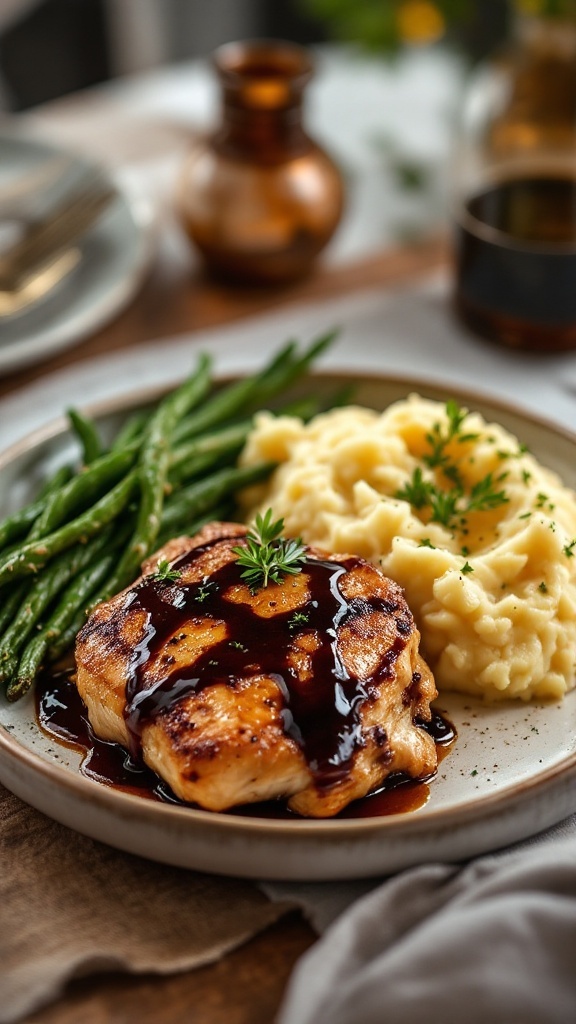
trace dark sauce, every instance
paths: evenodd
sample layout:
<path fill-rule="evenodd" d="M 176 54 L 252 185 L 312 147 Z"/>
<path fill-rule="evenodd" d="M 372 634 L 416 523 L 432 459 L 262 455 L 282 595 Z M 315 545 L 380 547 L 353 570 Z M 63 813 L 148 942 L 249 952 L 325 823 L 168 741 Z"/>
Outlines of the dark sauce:
<path fill-rule="evenodd" d="M 129 592 L 123 611 L 144 613 L 144 633 L 132 656 L 126 687 L 125 718 L 130 738 L 130 751 L 94 738 L 76 688 L 65 674 L 46 679 L 37 691 L 38 717 L 41 727 L 52 735 L 85 751 L 82 774 L 120 788 L 162 800 L 179 802 L 164 783 L 141 764 L 140 741 L 143 725 L 162 713 L 168 713 L 186 695 L 219 683 L 234 689 L 239 679 L 260 675 L 274 677 L 283 696 L 282 721 L 284 730 L 301 748 L 317 788 L 331 788 L 349 775 L 355 754 L 364 744 L 359 711 L 362 705 L 375 699 L 382 683 L 394 677 L 394 664 L 405 648 L 414 623 L 400 593 L 397 600 L 376 597 L 344 599 L 338 582 L 344 573 L 364 563 L 353 556 L 342 562 L 310 558 L 293 585 L 299 588 L 297 611 L 278 609 L 273 585 L 263 592 L 270 616 L 257 614 L 245 588 L 241 588 L 238 567 L 230 561 L 197 582 L 187 582 L 185 571 L 223 538 L 183 554 L 171 567 L 184 578 L 173 581 L 147 576 Z M 341 659 L 337 638 L 345 628 L 353 632 L 355 620 L 377 612 L 393 619 L 396 635 L 385 643 L 373 674 L 364 679 L 350 673 Z M 393 813 L 418 806 L 427 799 L 426 780 L 415 781 L 399 775 L 387 778 L 384 790 L 365 799 L 363 815 Z M 227 624 L 224 638 L 212 643 L 189 670 L 179 665 L 175 656 L 179 643 L 186 640 L 185 626 L 195 620 Z M 437 714 L 430 723 L 414 723 L 431 732 L 437 744 L 447 746 L 454 738 L 454 729 Z M 308 673 L 298 673 L 293 659 L 295 636 L 299 641 L 308 634 L 313 642 L 307 646 Z M 271 805 L 236 809 L 231 813 L 294 817 L 275 800 Z M 99 642 L 106 644 L 109 621 L 86 627 L 100 633 Z M 382 757 L 388 754 L 387 738 L 381 729 Z M 345 818 L 359 814 L 353 807 L 341 813 Z M 417 689 L 420 677 L 416 673 L 408 690 Z"/>
<path fill-rule="evenodd" d="M 546 352 L 576 347 L 576 180 L 552 176 L 503 181 L 475 196 L 466 205 L 456 236 L 456 306 L 463 319 L 476 331 L 503 344 Z"/>
<path fill-rule="evenodd" d="M 131 755 L 138 759 L 142 726 L 162 712 L 169 711 L 184 695 L 201 692 L 207 686 L 221 684 L 234 688 L 238 679 L 259 675 L 274 677 L 284 697 L 283 728 L 302 750 L 317 787 L 330 787 L 347 777 L 354 755 L 363 743 L 359 711 L 363 703 L 375 699 L 382 682 L 393 678 L 395 662 L 404 650 L 413 625 L 405 603 L 376 597 L 344 599 L 338 582 L 345 573 L 363 564 L 359 558 L 351 557 L 342 562 L 308 559 L 303 573 L 291 581 L 296 588 L 306 581 L 307 599 L 297 610 L 278 611 L 273 585 L 264 592 L 269 598 L 271 617 L 262 616 L 239 594 L 239 570 L 234 560 L 197 582 L 161 583 L 153 577 L 146 577 L 131 590 L 125 608 L 145 613 L 144 636 L 135 649 L 127 680 L 125 717 L 131 741 Z M 341 658 L 336 635 L 348 626 L 353 632 L 355 620 L 376 611 L 394 618 L 397 635 L 387 644 L 372 676 L 363 679 L 348 672 Z M 172 668 L 176 661 L 168 652 L 186 638 L 182 630 L 195 617 L 226 623 L 226 636 L 196 659 L 189 674 L 181 667 Z M 302 679 L 293 663 L 294 639 L 309 634 L 316 648 L 308 652 L 309 673 Z M 221 543 L 221 539 L 189 551 L 173 564 L 173 571 L 182 573 L 212 548 Z M 146 676 L 146 666 L 163 652 L 161 676 L 151 684 Z M 102 639 L 104 643 L 109 623 L 102 623 Z"/>
<path fill-rule="evenodd" d="M 69 672 L 63 671 L 45 675 L 37 685 L 36 694 L 37 719 L 43 731 L 61 743 L 83 753 L 81 773 L 92 780 L 118 790 L 149 799 L 181 806 L 194 806 L 180 801 L 165 782 L 140 761 L 134 761 L 123 746 L 95 738 L 88 720 L 87 712 Z M 415 811 L 426 803 L 430 794 L 429 783 L 432 777 L 426 780 L 414 780 L 401 773 L 389 776 L 379 790 L 362 799 L 353 802 L 336 816 L 343 819 L 377 817 Z M 439 762 L 447 754 L 456 738 L 456 730 L 442 713 L 434 710 L 431 722 L 420 724 L 435 740 Z M 288 820 L 299 818 L 281 801 L 268 801 L 234 808 L 227 813 L 237 816 L 247 816 Z"/>

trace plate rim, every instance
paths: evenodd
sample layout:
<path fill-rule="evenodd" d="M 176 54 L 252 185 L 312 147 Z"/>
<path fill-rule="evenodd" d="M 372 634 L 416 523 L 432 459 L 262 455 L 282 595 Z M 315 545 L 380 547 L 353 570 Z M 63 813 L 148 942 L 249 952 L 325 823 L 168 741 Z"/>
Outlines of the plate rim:
<path fill-rule="evenodd" d="M 376 834 L 385 836 L 389 831 L 410 839 L 436 826 L 462 825 L 483 815 L 498 814 L 514 801 L 521 802 L 540 797 L 559 780 L 570 781 L 576 777 L 576 751 L 532 777 L 515 781 L 501 789 L 473 796 L 469 803 L 428 809 L 424 816 L 411 811 L 371 818 L 341 819 L 274 819 L 207 811 L 154 801 L 110 787 L 82 775 L 77 770 L 44 760 L 16 740 L 4 725 L 0 722 L 0 753 L 16 760 L 17 764 L 79 796 L 89 805 L 94 802 L 107 811 L 130 810 L 135 817 L 195 824 L 226 832 L 257 834 L 262 833 L 269 837 L 290 835 L 303 839 L 320 840 L 336 838 L 343 840 L 366 838 Z M 405 389 L 405 393 L 444 393 L 463 402 L 489 405 L 495 411 L 513 415 L 562 438 L 576 447 L 576 432 L 515 403 L 481 391 L 421 378 L 380 371 L 356 371 L 327 367 L 312 372 L 308 377 L 350 382 L 381 383 Z M 149 385 L 130 390 L 123 394 L 91 402 L 81 407 L 90 415 L 101 418 L 149 404 L 170 390 L 170 385 Z M 59 416 L 23 436 L 0 453 L 0 470 L 39 445 L 66 433 L 69 426 L 64 416 Z M 242 375 L 214 373 L 216 382 L 223 384 Z M 482 700 L 470 697 L 478 708 L 482 706 Z M 518 708 L 529 706 L 517 701 Z"/>
<path fill-rule="evenodd" d="M 131 809 L 138 818 L 162 819 L 166 822 L 187 822 L 210 826 L 214 830 L 256 833 L 262 832 L 269 837 L 278 834 L 315 839 L 356 839 L 391 831 L 398 833 L 400 824 L 406 838 L 437 826 L 446 827 L 453 823 L 460 826 L 469 820 L 506 810 L 512 800 L 520 801 L 541 796 L 560 778 L 566 781 L 576 777 L 576 753 L 544 770 L 536 777 L 518 781 L 503 789 L 475 797 L 469 803 L 430 809 L 424 816 L 410 811 L 370 818 L 292 819 L 259 818 L 255 816 L 229 814 L 173 805 L 125 792 L 86 777 L 71 769 L 42 759 L 16 741 L 4 725 L 0 723 L 0 750 L 45 780 L 51 781 L 85 799 L 86 806 L 95 803 L 114 812 Z"/>
<path fill-rule="evenodd" d="M 370 369 L 355 371 L 345 367 L 320 366 L 308 373 L 304 380 L 317 377 L 334 379 L 337 384 L 343 385 L 355 380 L 362 382 L 388 383 L 406 388 L 407 395 L 421 391 L 444 392 L 452 398 L 452 392 L 469 403 L 482 403 L 492 406 L 495 410 L 524 419 L 528 422 L 556 434 L 576 446 L 576 429 L 571 429 L 540 413 L 536 414 L 528 411 L 523 405 L 479 389 L 463 387 L 459 384 L 446 384 L 436 379 L 426 380 L 422 377 Z M 78 403 L 78 409 L 91 417 L 100 418 L 143 407 L 158 400 L 183 381 L 182 375 L 177 375 L 170 384 L 144 384 L 119 394 Z M 0 469 L 9 461 L 33 447 L 56 436 L 68 428 L 68 421 L 63 413 L 28 431 L 0 451 Z M 219 373 L 217 367 L 212 378 L 218 386 L 223 386 L 245 376 L 239 373 Z"/>

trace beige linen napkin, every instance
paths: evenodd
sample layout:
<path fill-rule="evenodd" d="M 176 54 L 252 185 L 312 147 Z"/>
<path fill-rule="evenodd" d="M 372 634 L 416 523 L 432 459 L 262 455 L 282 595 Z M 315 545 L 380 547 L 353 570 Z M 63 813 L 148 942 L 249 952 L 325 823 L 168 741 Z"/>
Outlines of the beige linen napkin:
<path fill-rule="evenodd" d="M 70 978 L 110 969 L 167 974 L 211 963 L 281 917 L 291 906 L 286 902 L 272 903 L 249 882 L 214 877 L 157 864 L 110 848 L 59 825 L 30 808 L 0 786 L 0 1023 L 9 1024 L 56 997 Z"/>

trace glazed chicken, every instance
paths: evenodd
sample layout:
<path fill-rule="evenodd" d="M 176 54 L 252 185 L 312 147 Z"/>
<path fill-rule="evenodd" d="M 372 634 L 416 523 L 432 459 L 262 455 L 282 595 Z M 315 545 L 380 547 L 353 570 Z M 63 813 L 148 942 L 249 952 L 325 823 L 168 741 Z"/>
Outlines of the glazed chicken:
<path fill-rule="evenodd" d="M 96 607 L 76 640 L 77 685 L 97 737 L 125 745 L 164 779 L 178 798 L 212 811 L 283 797 L 291 810 L 308 817 L 329 817 L 380 786 L 390 773 L 403 772 L 416 779 L 432 775 L 437 764 L 435 742 L 421 724 L 431 720 L 430 702 L 437 694 L 432 674 L 419 653 L 419 635 L 401 589 L 371 564 L 355 556 L 331 555 L 309 548 L 300 572 L 254 591 L 244 584 L 233 548 L 244 545 L 247 529 L 237 524 L 214 523 L 192 538 L 183 537 L 168 543 L 144 564 L 142 576 L 129 588 Z"/>

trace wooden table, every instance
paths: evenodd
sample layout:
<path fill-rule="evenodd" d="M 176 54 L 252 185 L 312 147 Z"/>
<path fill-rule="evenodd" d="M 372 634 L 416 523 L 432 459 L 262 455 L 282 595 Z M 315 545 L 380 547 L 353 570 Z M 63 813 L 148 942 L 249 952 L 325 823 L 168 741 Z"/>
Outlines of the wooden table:
<path fill-rule="evenodd" d="M 98 356 L 159 338 L 177 335 L 230 322 L 289 304 L 333 298 L 354 290 L 381 286 L 388 287 L 408 281 L 446 263 L 449 253 L 444 239 L 431 239 L 414 246 L 388 250 L 361 262 L 329 269 L 320 269 L 304 280 L 285 288 L 265 289 L 224 286 L 173 261 L 168 264 L 158 262 L 153 268 L 136 299 L 116 320 L 79 345 L 50 359 L 0 379 L 0 398 L 61 368 Z"/>
<path fill-rule="evenodd" d="M 298 958 L 315 940 L 314 932 L 300 916 L 294 913 L 212 966 L 169 977 L 110 974 L 72 983 L 60 1001 L 28 1018 L 29 1024 L 96 1024 L 137 1021 L 141 1024 L 179 1024 L 186 1019 L 201 1024 L 270 1024 L 279 1005 L 292 968 Z M 290 303 L 328 299 L 356 289 L 405 283 L 447 261 L 445 242 L 436 240 L 415 247 L 388 251 L 365 262 L 329 270 L 320 270 L 304 281 L 285 289 L 270 291 L 236 289 L 220 285 L 198 274 L 191 278 L 189 268 L 156 266 L 138 297 L 116 321 L 75 348 L 0 381 L 0 396 L 6 395 L 62 367 L 146 341 L 224 323 Z"/>

